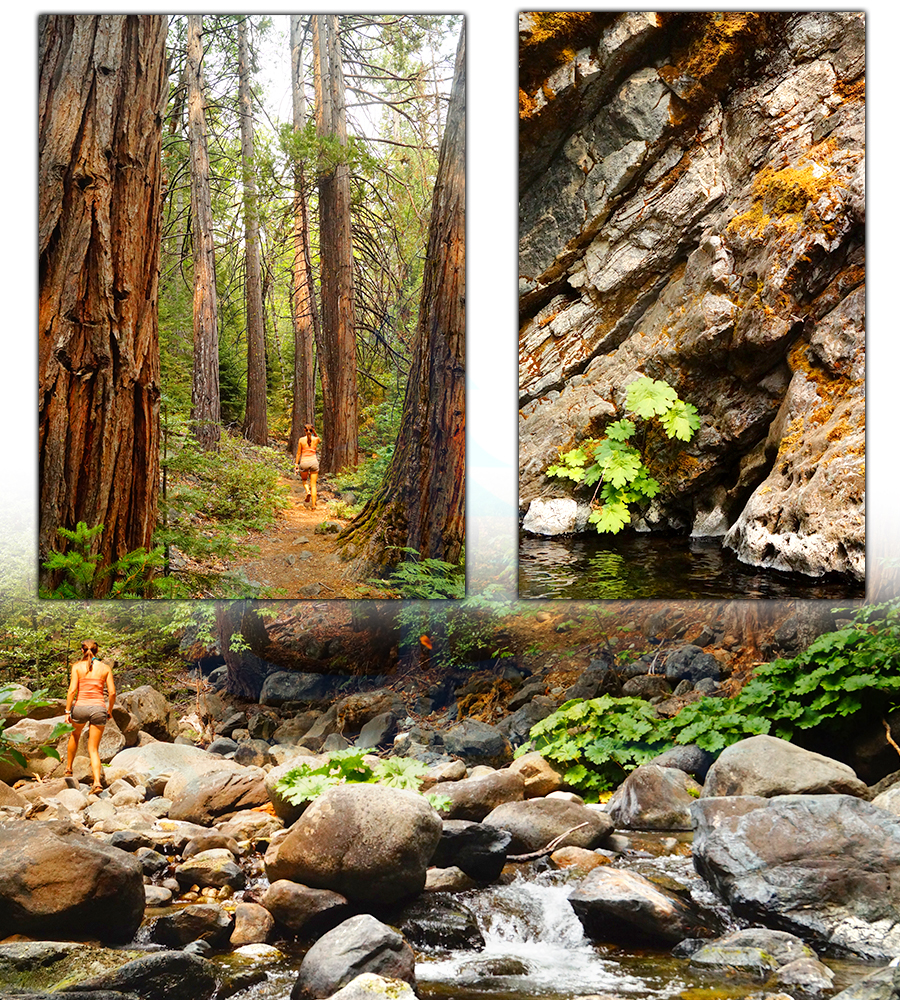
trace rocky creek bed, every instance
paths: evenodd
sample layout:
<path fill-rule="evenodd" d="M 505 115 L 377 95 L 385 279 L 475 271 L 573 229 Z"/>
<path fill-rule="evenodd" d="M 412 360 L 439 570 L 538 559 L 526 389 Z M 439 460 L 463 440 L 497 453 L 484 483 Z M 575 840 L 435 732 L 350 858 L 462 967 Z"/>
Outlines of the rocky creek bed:
<path fill-rule="evenodd" d="M 536 752 L 511 759 L 516 730 L 464 720 L 428 734 L 423 726 L 381 728 L 386 690 L 347 696 L 332 706 L 343 732 L 326 734 L 328 711 L 312 712 L 275 695 L 273 681 L 256 712 L 238 711 L 219 697 L 212 741 L 190 740 L 162 695 L 147 687 L 122 694 L 116 720 L 104 732 L 107 789 L 88 795 L 86 757 L 77 756 L 74 780 L 52 774 L 56 761 L 30 761 L 47 773 L 0 784 L 0 993 L 5 997 L 63 992 L 108 1000 L 202 1000 L 232 996 L 302 1000 L 366 997 L 681 997 L 685 1000 L 735 996 L 893 1000 L 900 982 L 900 771 L 867 786 L 848 765 L 764 735 L 734 744 L 715 758 L 692 747 L 681 748 L 635 770 L 604 805 L 586 805 Z M 428 764 L 423 788 L 442 797 L 439 811 L 418 793 L 372 784 L 339 784 L 304 806 L 293 805 L 278 782 L 287 770 L 348 743 L 354 741 L 384 757 L 398 751 Z"/>

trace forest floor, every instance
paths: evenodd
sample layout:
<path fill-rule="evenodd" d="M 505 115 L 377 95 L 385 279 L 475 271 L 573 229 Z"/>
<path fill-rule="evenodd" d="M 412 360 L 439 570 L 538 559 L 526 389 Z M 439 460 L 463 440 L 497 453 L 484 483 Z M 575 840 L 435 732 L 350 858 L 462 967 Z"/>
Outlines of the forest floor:
<path fill-rule="evenodd" d="M 301 479 L 280 477 L 280 484 L 289 488 L 288 505 L 281 513 L 273 526 L 263 531 L 248 532 L 242 554 L 227 561 L 227 572 L 240 574 L 262 588 L 261 596 L 278 599 L 344 599 L 371 596 L 366 586 L 346 578 L 347 564 L 341 561 L 336 545 L 337 533 L 350 522 L 333 514 L 330 508 L 335 495 L 325 486 L 319 485 L 316 510 L 305 503 L 305 491 Z"/>

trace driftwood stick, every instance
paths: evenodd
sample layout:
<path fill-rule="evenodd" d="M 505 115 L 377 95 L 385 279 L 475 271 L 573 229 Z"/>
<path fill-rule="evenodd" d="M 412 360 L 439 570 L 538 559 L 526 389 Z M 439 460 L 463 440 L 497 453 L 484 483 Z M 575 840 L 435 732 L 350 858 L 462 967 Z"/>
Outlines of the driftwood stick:
<path fill-rule="evenodd" d="M 588 825 L 588 822 L 583 823 L 571 828 L 555 838 L 540 850 L 526 854 L 506 857 L 507 862 L 518 863 L 525 863 L 550 854 L 571 834 L 579 829 Z"/>
<path fill-rule="evenodd" d="M 900 748 L 893 738 L 890 725 L 884 717 L 882 721 L 886 731 L 886 737 L 891 746 L 900 754 Z"/>

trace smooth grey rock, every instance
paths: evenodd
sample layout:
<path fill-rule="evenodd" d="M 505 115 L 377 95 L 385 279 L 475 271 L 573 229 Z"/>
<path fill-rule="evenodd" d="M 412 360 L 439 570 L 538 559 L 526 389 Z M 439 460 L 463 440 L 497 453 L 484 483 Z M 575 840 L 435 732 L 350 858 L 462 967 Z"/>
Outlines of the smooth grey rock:
<path fill-rule="evenodd" d="M 302 962 L 297 980 L 291 994 L 291 1000 L 324 1000 L 361 974 L 367 972 L 404 981 L 412 985 L 415 981 L 415 957 L 413 951 L 400 934 L 368 914 L 364 914 L 345 921 L 319 939 L 307 953 Z"/>
<path fill-rule="evenodd" d="M 592 848 L 600 846 L 613 829 L 613 823 L 608 814 L 599 810 L 554 798 L 542 798 L 502 804 L 490 812 L 484 819 L 484 824 L 508 831 L 512 836 L 510 854 L 528 853 L 541 849 L 567 831 L 572 830 L 557 846 L 573 846 Z"/>
<path fill-rule="evenodd" d="M 868 795 L 867 786 L 857 778 L 851 768 L 842 763 L 809 751 L 780 739 L 766 735 L 760 735 L 737 742 L 726 748 L 709 770 L 703 788 L 703 796 L 757 795 L 767 797 L 796 794 L 849 794 L 864 798 Z"/>
<path fill-rule="evenodd" d="M 636 768 L 618 788 L 607 805 L 607 810 L 617 828 L 641 830 L 691 830 L 691 806 L 701 794 L 701 787 L 689 774 L 671 767 L 663 767 L 651 763 Z"/>
<path fill-rule="evenodd" d="M 695 829 L 693 844 L 694 865 L 701 875 L 737 915 L 796 933 L 812 943 L 873 961 L 889 960 L 900 951 L 900 819 L 866 801 L 849 795 L 792 795 L 769 798 L 746 796 L 701 798 L 692 807 Z"/>
<path fill-rule="evenodd" d="M 495 808 L 505 802 L 520 801 L 524 799 L 525 778 L 520 774 L 509 769 L 502 769 L 488 773 L 481 777 L 471 777 L 456 781 L 439 782 L 432 785 L 428 791 L 432 794 L 450 798 L 450 807 L 441 810 L 442 818 L 465 820 L 480 822 Z"/>

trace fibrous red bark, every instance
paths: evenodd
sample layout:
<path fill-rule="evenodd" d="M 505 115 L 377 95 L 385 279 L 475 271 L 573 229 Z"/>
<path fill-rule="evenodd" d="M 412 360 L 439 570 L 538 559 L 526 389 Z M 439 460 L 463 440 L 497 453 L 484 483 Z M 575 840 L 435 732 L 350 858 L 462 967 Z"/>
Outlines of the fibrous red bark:
<path fill-rule="evenodd" d="M 159 364 L 157 310 L 159 237 L 161 212 L 161 128 L 166 96 L 165 47 L 167 20 L 161 15 L 46 15 L 39 20 L 39 379 L 40 555 L 66 550 L 57 528 L 75 529 L 79 521 L 106 528 L 95 543 L 101 568 L 139 547 L 149 547 L 156 520 L 159 479 Z"/>

